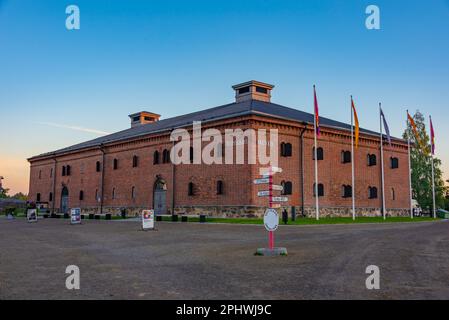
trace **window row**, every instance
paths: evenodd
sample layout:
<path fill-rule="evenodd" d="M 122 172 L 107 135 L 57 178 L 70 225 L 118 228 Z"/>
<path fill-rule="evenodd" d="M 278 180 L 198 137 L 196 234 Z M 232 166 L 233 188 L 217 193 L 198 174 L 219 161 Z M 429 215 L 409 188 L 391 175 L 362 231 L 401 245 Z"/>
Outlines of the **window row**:
<path fill-rule="evenodd" d="M 351 198 L 352 196 L 352 186 L 350 185 L 342 185 L 341 190 L 341 194 L 342 198 Z M 377 199 L 378 197 L 378 188 L 376 187 L 372 186 L 368 187 L 368 198 L 371 199 Z M 318 184 L 318 195 L 319 197 L 323 197 L 325 195 L 324 186 L 322 183 Z M 391 190 L 391 198 L 392 200 L 396 200 L 396 196 L 394 187 Z M 316 184 L 314 184 L 313 187 L 313 197 L 316 197 Z"/>

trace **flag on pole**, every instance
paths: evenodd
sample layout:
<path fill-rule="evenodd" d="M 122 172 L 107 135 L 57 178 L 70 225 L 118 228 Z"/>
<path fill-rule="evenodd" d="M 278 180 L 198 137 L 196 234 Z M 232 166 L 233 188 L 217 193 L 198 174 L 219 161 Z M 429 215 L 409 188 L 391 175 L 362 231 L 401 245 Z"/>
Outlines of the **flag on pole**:
<path fill-rule="evenodd" d="M 435 134 L 432 121 L 432 119 L 430 116 L 430 125 L 431 141 L 431 149 L 432 155 L 435 155 Z"/>
<path fill-rule="evenodd" d="M 422 141 L 420 138 L 418 131 L 417 126 L 413 118 L 407 111 L 407 114 L 408 120 L 411 126 L 412 130 L 417 142 L 421 149 L 425 149 L 423 147 Z"/>
<path fill-rule="evenodd" d="M 355 147 L 358 148 L 359 138 L 359 134 L 360 130 L 358 117 L 354 102 L 351 95 L 351 104 L 354 115 L 355 127 Z"/>
<path fill-rule="evenodd" d="M 320 129 L 319 114 L 319 110 L 316 93 L 315 86 L 314 84 L 314 112 L 315 116 L 316 132 L 317 136 L 320 136 Z"/>
<path fill-rule="evenodd" d="M 381 118 L 382 116 L 383 123 L 389 144 L 391 145 L 391 137 L 389 128 L 386 120 L 382 109 L 380 107 Z"/>

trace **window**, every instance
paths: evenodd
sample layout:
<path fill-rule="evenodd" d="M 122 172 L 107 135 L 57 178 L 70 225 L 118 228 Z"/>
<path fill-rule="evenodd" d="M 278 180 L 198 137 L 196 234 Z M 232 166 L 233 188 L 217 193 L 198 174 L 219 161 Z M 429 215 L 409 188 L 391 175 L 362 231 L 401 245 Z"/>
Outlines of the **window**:
<path fill-rule="evenodd" d="M 41 179 L 41 175 L 42 173 L 40 169 L 39 174 L 39 179 Z"/>
<path fill-rule="evenodd" d="M 135 199 L 136 195 L 135 191 L 135 187 L 133 185 L 131 192 L 131 198 L 134 199 Z"/>
<path fill-rule="evenodd" d="M 52 202 L 53 200 L 53 194 L 51 191 L 49 194 L 49 202 Z"/>
<path fill-rule="evenodd" d="M 115 199 L 116 197 L 116 192 L 115 188 L 113 188 L 112 193 L 112 199 Z"/>
<path fill-rule="evenodd" d="M 395 194 L 395 190 L 393 187 L 391 190 L 391 198 L 393 201 L 396 200 Z"/>
<path fill-rule="evenodd" d="M 320 183 L 318 185 L 318 195 L 319 197 L 323 197 L 324 195 L 324 185 Z M 316 184 L 314 184 L 313 187 L 313 196 L 316 197 Z"/>
<path fill-rule="evenodd" d="M 248 93 L 250 91 L 250 87 L 248 86 L 246 87 L 240 88 L 238 91 L 239 95 L 240 94 Z"/>
<path fill-rule="evenodd" d="M 163 163 L 170 163 L 170 154 L 169 150 L 165 149 L 163 151 Z"/>
<path fill-rule="evenodd" d="M 36 198 L 36 202 L 40 202 L 41 200 L 41 194 L 39 193 L 37 193 Z"/>
<path fill-rule="evenodd" d="M 291 157 L 292 155 L 292 145 L 290 143 L 286 143 L 282 142 L 281 145 L 281 156 L 286 157 Z"/>
<path fill-rule="evenodd" d="M 377 159 L 375 154 L 368 154 L 367 156 L 367 160 L 368 166 L 376 166 L 377 162 Z"/>
<path fill-rule="evenodd" d="M 188 194 L 189 196 L 193 196 L 194 194 L 194 185 L 191 181 L 188 185 Z"/>
<path fill-rule="evenodd" d="M 66 168 L 64 165 L 62 168 L 62 176 L 66 176 Z"/>
<path fill-rule="evenodd" d="M 101 165 L 100 161 L 97 161 L 96 164 L 96 172 L 100 172 L 101 170 Z"/>
<path fill-rule="evenodd" d="M 342 196 L 343 198 L 347 198 L 352 197 L 352 186 L 348 185 L 343 185 L 342 188 Z"/>
<path fill-rule="evenodd" d="M 71 175 L 71 167 L 72 166 L 68 165 L 66 167 L 66 175 L 69 176 Z"/>
<path fill-rule="evenodd" d="M 391 169 L 395 169 L 399 168 L 399 159 L 394 157 L 393 157 L 390 158 L 391 165 Z"/>
<path fill-rule="evenodd" d="M 118 159 L 114 159 L 113 162 L 113 169 L 116 170 L 118 169 Z"/>
<path fill-rule="evenodd" d="M 193 164 L 194 158 L 194 151 L 193 147 L 190 147 L 189 158 L 190 156 L 190 163 Z"/>
<path fill-rule="evenodd" d="M 280 193 L 283 195 L 291 195 L 292 193 L 292 182 L 288 181 L 282 181 L 281 184 L 282 187 L 283 185 L 283 191 Z"/>
<path fill-rule="evenodd" d="M 156 149 L 156 151 L 154 151 L 153 158 L 153 164 L 155 165 L 159 164 L 159 153 Z"/>
<path fill-rule="evenodd" d="M 342 151 L 341 156 L 342 160 L 341 158 L 342 163 L 351 163 L 351 152 L 349 151 Z"/>
<path fill-rule="evenodd" d="M 369 187 L 369 199 L 377 199 L 378 197 L 378 189 L 375 187 Z"/>
<path fill-rule="evenodd" d="M 217 195 L 222 195 L 223 193 L 223 181 L 219 180 L 217 182 Z"/>
<path fill-rule="evenodd" d="M 140 121 L 140 116 L 137 116 L 133 117 L 133 122 L 137 122 Z"/>
<path fill-rule="evenodd" d="M 268 90 L 265 88 L 260 87 L 256 86 L 256 92 L 266 94 L 268 93 Z"/>
<path fill-rule="evenodd" d="M 79 199 L 80 201 L 84 200 L 84 192 L 81 190 L 79 193 Z"/>
<path fill-rule="evenodd" d="M 324 160 L 324 152 L 322 147 L 318 147 L 317 150 L 317 160 Z M 315 159 L 315 146 L 313 149 L 313 153 L 312 155 L 314 161 Z"/>
<path fill-rule="evenodd" d="M 134 168 L 138 167 L 138 156 L 134 155 L 133 158 L 132 163 L 132 167 Z"/>

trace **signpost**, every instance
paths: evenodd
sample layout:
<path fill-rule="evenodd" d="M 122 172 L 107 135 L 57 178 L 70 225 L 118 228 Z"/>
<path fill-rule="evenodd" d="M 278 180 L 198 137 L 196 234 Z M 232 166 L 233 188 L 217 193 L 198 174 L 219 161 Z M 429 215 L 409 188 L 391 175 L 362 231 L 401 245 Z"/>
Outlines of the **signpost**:
<path fill-rule="evenodd" d="M 27 218 L 28 222 L 32 223 L 33 222 L 37 222 L 38 220 L 37 213 L 37 209 L 28 209 L 27 212 Z"/>
<path fill-rule="evenodd" d="M 70 222 L 72 225 L 77 224 L 81 224 L 81 209 L 79 208 L 74 208 L 72 209 L 71 210 L 71 218 Z"/>
<path fill-rule="evenodd" d="M 154 210 L 143 210 L 142 213 L 142 228 L 144 231 L 151 230 L 155 230 L 154 225 Z"/>
<path fill-rule="evenodd" d="M 283 191 L 283 186 L 273 184 L 273 175 L 276 173 L 281 173 L 283 169 L 276 167 L 270 167 L 268 168 L 261 168 L 260 171 L 262 178 L 256 179 L 254 180 L 254 184 L 259 185 L 264 184 L 268 184 L 268 190 L 258 191 L 257 196 L 260 197 L 269 197 L 269 208 L 265 211 L 264 218 L 264 223 L 265 227 L 269 234 L 269 249 L 263 248 L 258 249 L 256 254 L 261 255 L 271 256 L 278 255 L 286 255 L 287 251 L 286 248 L 274 248 L 274 231 L 278 228 L 279 222 L 279 216 L 275 208 L 279 208 L 282 206 L 278 203 L 273 202 L 287 202 L 289 198 L 278 196 L 273 198 L 273 191 Z"/>

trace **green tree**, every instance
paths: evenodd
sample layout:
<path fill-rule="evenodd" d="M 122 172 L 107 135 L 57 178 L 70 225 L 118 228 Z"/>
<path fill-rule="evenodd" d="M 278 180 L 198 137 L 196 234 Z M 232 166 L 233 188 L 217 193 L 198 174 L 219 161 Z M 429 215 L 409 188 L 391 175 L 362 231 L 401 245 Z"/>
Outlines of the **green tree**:
<path fill-rule="evenodd" d="M 8 198 L 10 197 L 8 195 L 9 189 L 4 188 L 0 188 L 0 197 L 1 199 Z"/>
<path fill-rule="evenodd" d="M 432 208 L 433 203 L 432 194 L 432 168 L 430 152 L 430 138 L 426 131 L 426 121 L 424 116 L 418 109 L 413 117 L 416 124 L 419 137 L 421 141 L 422 145 L 419 144 L 409 123 L 403 135 L 404 140 L 409 136 L 412 144 L 411 153 L 412 183 L 413 193 L 413 197 L 418 203 L 422 209 L 430 211 Z M 441 167 L 441 160 L 435 157 L 434 158 L 435 182 L 436 204 L 437 208 L 445 206 L 445 187 Z"/>
<path fill-rule="evenodd" d="M 12 196 L 12 198 L 19 200 L 21 200 L 26 201 L 28 197 L 27 195 L 22 193 L 23 192 L 19 192 Z"/>

